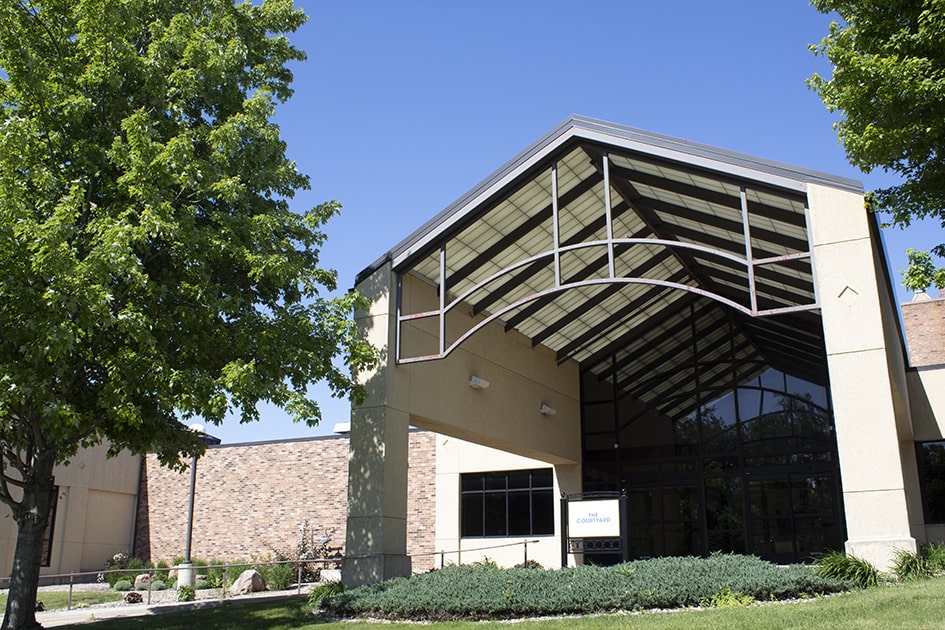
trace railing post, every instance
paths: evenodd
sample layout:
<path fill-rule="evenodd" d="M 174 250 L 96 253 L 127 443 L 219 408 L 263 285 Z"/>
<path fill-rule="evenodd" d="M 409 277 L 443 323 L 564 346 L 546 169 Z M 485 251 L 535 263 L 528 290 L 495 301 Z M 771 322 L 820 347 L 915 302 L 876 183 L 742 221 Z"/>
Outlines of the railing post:
<path fill-rule="evenodd" d="M 222 568 L 222 583 L 221 585 L 222 589 L 221 598 L 225 600 L 227 591 L 227 569 L 228 565 L 224 564 Z"/>
<path fill-rule="evenodd" d="M 528 568 L 528 554 L 527 549 L 529 540 L 524 540 L 523 542 L 524 554 L 523 568 Z"/>
<path fill-rule="evenodd" d="M 147 603 L 149 606 L 151 602 L 151 595 L 154 573 L 153 569 L 149 568 L 148 573 L 149 578 L 148 580 Z"/>
<path fill-rule="evenodd" d="M 301 594 L 302 567 L 302 562 L 299 558 L 297 568 L 297 594 Z"/>
<path fill-rule="evenodd" d="M 67 604 L 67 610 L 71 610 L 72 606 L 73 592 L 73 588 L 74 578 L 73 580 L 74 573 L 70 571 L 69 579 L 70 577 L 69 584 L 69 588 Z"/>

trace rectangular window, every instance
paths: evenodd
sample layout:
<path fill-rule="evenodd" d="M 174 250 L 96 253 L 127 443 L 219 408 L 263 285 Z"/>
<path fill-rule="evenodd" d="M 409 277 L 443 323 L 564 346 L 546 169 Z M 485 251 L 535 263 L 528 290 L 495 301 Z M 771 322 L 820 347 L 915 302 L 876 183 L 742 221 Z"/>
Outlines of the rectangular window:
<path fill-rule="evenodd" d="M 48 567 L 51 563 L 53 536 L 59 493 L 59 485 L 53 486 L 53 493 L 52 504 L 48 522 L 44 534 L 43 551 L 42 553 L 41 566 Z"/>
<path fill-rule="evenodd" d="M 554 498 L 552 469 L 534 469 L 497 472 L 467 473 L 461 475 L 461 537 L 496 537 L 550 535 L 554 534 Z"/>
<path fill-rule="evenodd" d="M 916 444 L 919 473 L 926 523 L 945 523 L 945 441 L 937 441 L 935 442 L 921 442 Z"/>

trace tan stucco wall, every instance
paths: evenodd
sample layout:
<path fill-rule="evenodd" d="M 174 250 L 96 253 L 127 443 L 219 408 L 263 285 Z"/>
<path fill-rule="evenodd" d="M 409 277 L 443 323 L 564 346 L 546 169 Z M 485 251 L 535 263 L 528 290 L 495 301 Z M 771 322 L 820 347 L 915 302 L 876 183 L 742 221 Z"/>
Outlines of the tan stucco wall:
<path fill-rule="evenodd" d="M 381 351 L 381 361 L 373 371 L 360 375 L 369 395 L 365 403 L 352 409 L 347 548 L 349 554 L 344 573 L 349 586 L 411 572 L 408 558 L 404 555 L 406 514 L 406 432 L 410 425 L 552 463 L 572 466 L 580 462 L 580 420 L 578 367 L 570 362 L 558 366 L 553 353 L 542 347 L 532 348 L 528 341 L 515 333 L 507 333 L 497 324 L 480 331 L 445 359 L 411 364 L 396 364 L 396 276 L 387 264 L 356 287 L 371 303 L 370 309 L 355 316 L 364 337 Z M 438 304 L 435 288 L 407 276 L 403 282 L 403 312 L 419 312 Z M 409 343 L 429 347 L 437 324 L 433 320 L 410 323 Z M 452 314 L 449 330 L 467 330 L 473 322 L 472 315 L 460 309 Z M 467 384 L 474 374 L 490 382 L 489 388 L 477 391 Z M 543 403 L 558 410 L 552 417 L 538 412 Z"/>
<path fill-rule="evenodd" d="M 545 568 L 555 568 L 561 566 L 560 502 L 555 500 L 555 535 L 500 538 L 461 538 L 461 506 L 460 477 L 462 473 L 518 470 L 550 467 L 548 462 L 524 457 L 446 436 L 437 436 L 436 475 L 437 484 L 436 535 L 436 550 L 443 552 L 444 562 L 460 564 L 481 561 L 487 558 L 502 566 L 513 566 L 525 560 L 525 548 L 522 542 L 528 540 L 527 552 L 528 559 L 537 561 Z M 576 465 L 559 465 L 554 467 L 554 497 L 580 491 L 580 467 Z M 574 563 L 573 556 L 568 562 Z"/>
<path fill-rule="evenodd" d="M 135 505 L 137 493 L 140 458 L 124 452 L 113 458 L 106 458 L 107 445 L 81 450 L 68 464 L 57 466 L 54 473 L 59 490 L 50 566 L 42 569 L 43 575 L 100 570 L 116 552 L 130 552 L 132 547 Z M 16 526 L 6 506 L 0 507 L 0 574 L 9 575 L 16 544 Z"/>
<path fill-rule="evenodd" d="M 558 463 L 577 463 L 580 459 L 580 403 L 578 366 L 570 361 L 559 366 L 553 352 L 542 346 L 532 347 L 530 340 L 515 331 L 506 332 L 498 324 L 491 324 L 469 338 L 445 359 L 397 366 L 408 386 L 406 398 L 403 403 L 414 425 L 526 456 Z M 411 276 L 403 280 L 403 311 L 409 313 L 436 308 L 435 288 Z M 404 335 L 424 346 L 436 339 L 436 319 L 432 318 L 404 324 L 414 332 Z M 482 318 L 471 317 L 467 310 L 452 310 L 450 330 L 467 331 Z M 472 389 L 467 383 L 473 374 L 491 383 L 485 390 Z M 557 410 L 555 416 L 544 416 L 538 412 L 543 403 Z M 412 348 L 406 346 L 404 351 L 408 357 Z"/>

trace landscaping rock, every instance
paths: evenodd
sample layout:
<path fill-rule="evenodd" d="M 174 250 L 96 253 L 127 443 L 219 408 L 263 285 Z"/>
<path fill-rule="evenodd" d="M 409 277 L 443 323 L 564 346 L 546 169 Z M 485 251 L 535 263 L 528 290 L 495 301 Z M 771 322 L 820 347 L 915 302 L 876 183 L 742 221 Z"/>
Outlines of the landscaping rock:
<path fill-rule="evenodd" d="M 131 591 L 125 595 L 124 600 L 126 603 L 133 604 L 143 603 L 143 597 L 139 592 Z"/>
<path fill-rule="evenodd" d="M 256 570 L 250 569 L 244 570 L 230 588 L 231 594 L 236 595 L 266 590 L 266 585 L 261 575 Z"/>
<path fill-rule="evenodd" d="M 134 584 L 134 589 L 146 589 L 149 587 L 151 580 L 151 576 L 147 574 L 140 574 L 135 577 Z"/>

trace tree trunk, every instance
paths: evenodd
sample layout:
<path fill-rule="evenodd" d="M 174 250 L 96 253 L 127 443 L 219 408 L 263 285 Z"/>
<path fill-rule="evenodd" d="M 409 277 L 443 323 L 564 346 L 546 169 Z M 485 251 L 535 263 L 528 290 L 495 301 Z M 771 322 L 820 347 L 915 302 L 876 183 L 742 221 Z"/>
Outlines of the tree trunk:
<path fill-rule="evenodd" d="M 34 619 L 45 532 L 53 503 L 57 499 L 52 472 L 55 458 L 45 454 L 35 459 L 26 482 L 19 508 L 14 510 L 14 517 L 18 525 L 17 539 L 6 609 L 1 630 L 17 630 L 43 627 Z"/>

